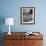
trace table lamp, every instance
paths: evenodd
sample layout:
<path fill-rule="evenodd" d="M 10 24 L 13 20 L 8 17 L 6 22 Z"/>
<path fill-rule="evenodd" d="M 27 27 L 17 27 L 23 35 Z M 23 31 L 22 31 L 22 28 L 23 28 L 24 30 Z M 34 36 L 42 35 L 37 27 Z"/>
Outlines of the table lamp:
<path fill-rule="evenodd" d="M 11 35 L 10 30 L 10 26 L 13 25 L 14 25 L 14 18 L 5 18 L 5 25 L 9 25 L 9 30 L 8 34 Z"/>

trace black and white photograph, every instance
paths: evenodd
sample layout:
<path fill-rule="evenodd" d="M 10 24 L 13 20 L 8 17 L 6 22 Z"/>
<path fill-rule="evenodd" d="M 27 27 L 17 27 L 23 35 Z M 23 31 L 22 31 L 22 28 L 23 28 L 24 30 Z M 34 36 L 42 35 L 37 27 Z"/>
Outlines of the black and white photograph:
<path fill-rule="evenodd" d="M 21 24 L 35 24 L 35 8 L 33 7 L 21 7 Z"/>

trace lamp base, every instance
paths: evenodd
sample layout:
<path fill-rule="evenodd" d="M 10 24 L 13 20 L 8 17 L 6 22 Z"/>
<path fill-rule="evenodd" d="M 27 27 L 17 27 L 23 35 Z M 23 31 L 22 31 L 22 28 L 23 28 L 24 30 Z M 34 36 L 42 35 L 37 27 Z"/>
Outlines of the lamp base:
<path fill-rule="evenodd" d="M 9 35 L 12 35 L 10 34 L 12 33 L 8 32 Z"/>

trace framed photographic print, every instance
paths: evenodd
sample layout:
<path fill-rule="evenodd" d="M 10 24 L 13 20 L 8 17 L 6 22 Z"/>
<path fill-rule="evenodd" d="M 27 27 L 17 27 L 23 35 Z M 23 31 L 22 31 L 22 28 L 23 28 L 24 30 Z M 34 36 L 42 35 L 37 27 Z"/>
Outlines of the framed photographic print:
<path fill-rule="evenodd" d="M 35 8 L 33 7 L 21 7 L 21 24 L 35 24 Z"/>

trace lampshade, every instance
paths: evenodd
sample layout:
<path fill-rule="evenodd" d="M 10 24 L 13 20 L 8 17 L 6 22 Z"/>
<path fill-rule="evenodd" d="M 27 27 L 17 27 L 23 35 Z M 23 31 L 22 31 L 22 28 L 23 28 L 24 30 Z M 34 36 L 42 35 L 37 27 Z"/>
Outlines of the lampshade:
<path fill-rule="evenodd" d="M 14 18 L 5 18 L 5 25 L 14 25 Z"/>

